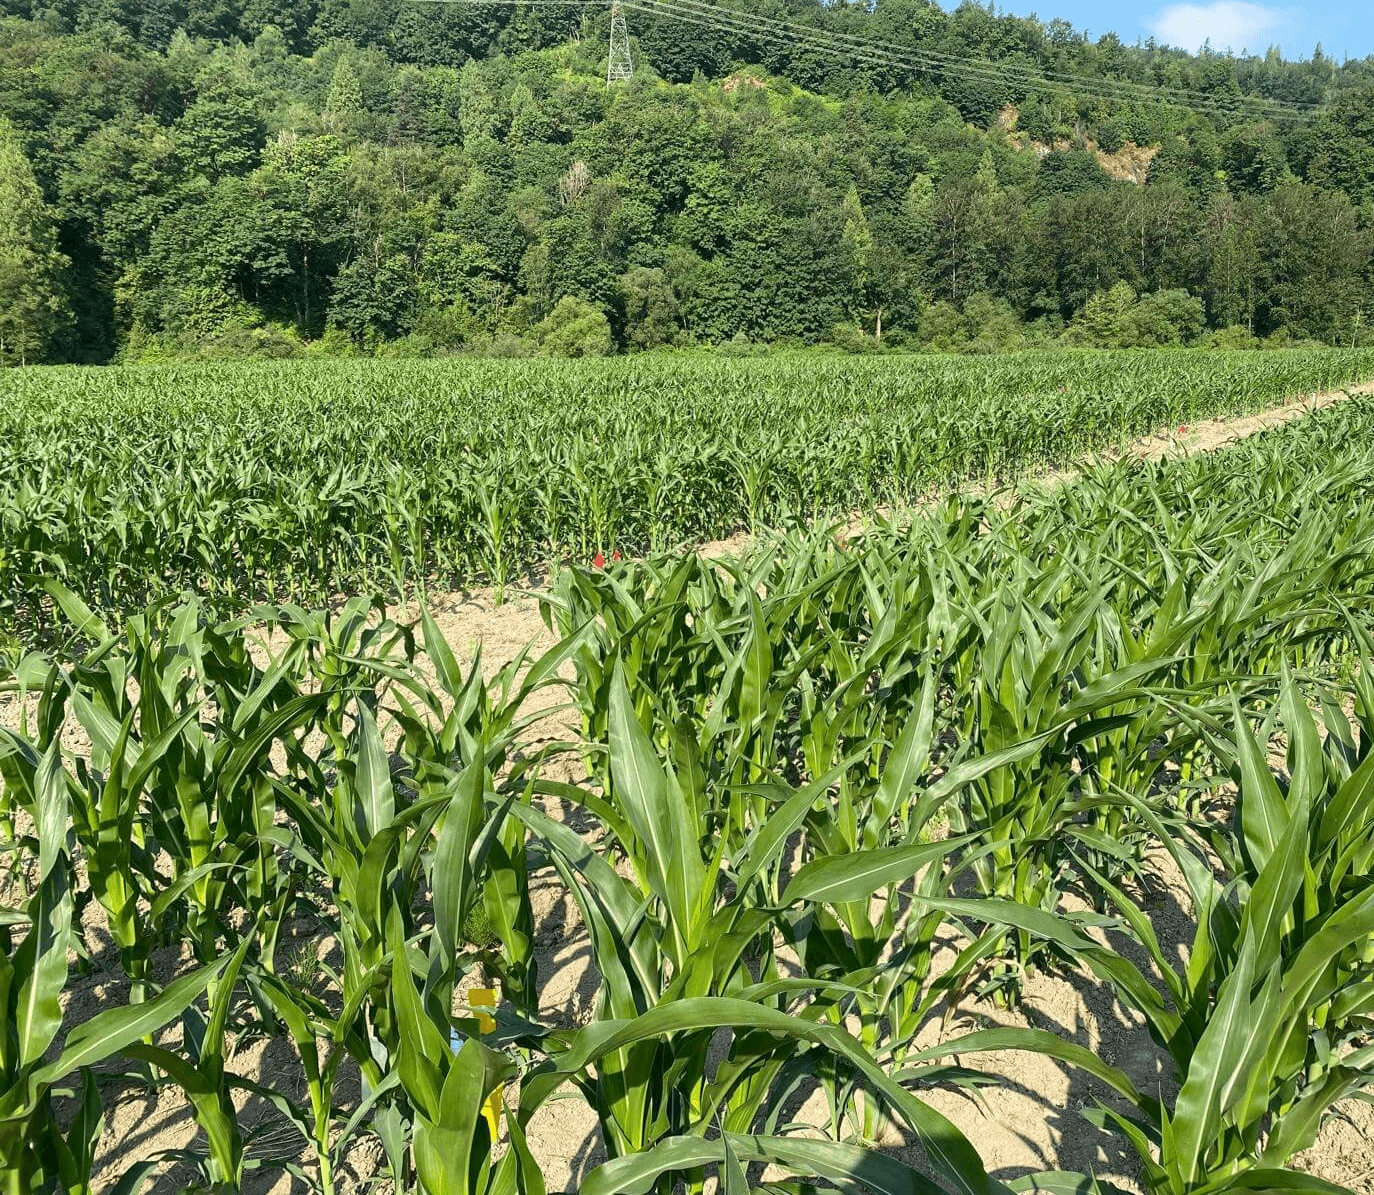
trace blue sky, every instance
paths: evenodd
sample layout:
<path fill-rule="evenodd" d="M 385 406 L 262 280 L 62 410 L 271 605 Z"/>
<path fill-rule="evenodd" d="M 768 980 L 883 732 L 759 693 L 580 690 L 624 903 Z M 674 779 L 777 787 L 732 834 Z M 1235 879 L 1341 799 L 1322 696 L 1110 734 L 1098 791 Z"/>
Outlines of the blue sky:
<path fill-rule="evenodd" d="M 1095 38 L 1113 29 L 1128 44 L 1152 36 L 1161 42 L 1195 52 L 1209 37 L 1214 48 L 1264 52 L 1271 43 L 1281 45 L 1285 58 L 1308 58 L 1318 43 L 1331 58 L 1360 58 L 1374 53 L 1374 2 L 1367 0 L 1311 0 L 1297 4 L 1259 0 L 1117 0 L 1109 5 L 1093 0 L 997 0 L 1006 11 L 1027 14 L 1035 12 L 1043 21 L 1062 16 Z"/>

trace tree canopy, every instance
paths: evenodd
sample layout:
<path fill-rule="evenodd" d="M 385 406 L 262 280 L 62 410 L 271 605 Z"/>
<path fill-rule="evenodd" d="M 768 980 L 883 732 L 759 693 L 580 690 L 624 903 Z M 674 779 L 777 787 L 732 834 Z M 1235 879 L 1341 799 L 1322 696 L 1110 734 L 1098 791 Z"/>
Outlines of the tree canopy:
<path fill-rule="evenodd" d="M 587 353 L 740 340 L 992 348 L 1051 342 L 1173 344 L 1213 333 L 1349 342 L 1368 335 L 1374 242 L 1374 62 L 1287 61 L 1277 51 L 1236 57 L 1122 42 L 965 3 L 949 14 L 928 0 L 882 0 L 871 8 L 784 0 L 731 0 L 754 14 L 753 32 L 732 32 L 631 12 L 637 77 L 605 87 L 606 13 L 577 5 L 422 7 L 399 0 L 0 0 L 0 281 L 6 313 L 0 359 L 103 361 L 145 352 L 486 351 Z M 823 50 L 842 36 L 985 67 L 923 69 L 892 55 L 863 59 Z M 813 27 L 831 41 L 765 36 L 778 20 Z M 1264 101 L 1324 105 L 1302 120 L 1264 108 Z"/>

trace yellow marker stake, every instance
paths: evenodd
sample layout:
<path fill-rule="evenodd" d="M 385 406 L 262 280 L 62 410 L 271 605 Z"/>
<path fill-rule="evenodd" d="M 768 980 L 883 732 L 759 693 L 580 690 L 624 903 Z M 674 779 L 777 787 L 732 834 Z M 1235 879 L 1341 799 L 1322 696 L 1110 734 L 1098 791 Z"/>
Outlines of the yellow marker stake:
<path fill-rule="evenodd" d="M 470 990 L 468 994 L 469 1007 L 475 1012 L 481 1033 L 485 1034 L 494 1030 L 496 1025 L 493 1013 L 496 1007 L 497 994 L 494 988 L 476 988 Z M 494 1090 L 488 1097 L 483 1112 L 490 1127 L 492 1141 L 495 1142 L 497 1137 L 504 1085 Z"/>

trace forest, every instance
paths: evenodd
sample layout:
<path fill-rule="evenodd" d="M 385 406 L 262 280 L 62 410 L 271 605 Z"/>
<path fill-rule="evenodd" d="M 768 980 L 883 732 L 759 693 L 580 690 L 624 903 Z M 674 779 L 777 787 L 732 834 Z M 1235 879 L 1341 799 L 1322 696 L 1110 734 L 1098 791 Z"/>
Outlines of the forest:
<path fill-rule="evenodd" d="M 424 4 L 401 0 L 0 0 L 0 363 L 98 363 L 310 354 L 585 356 L 670 347 L 834 344 L 852 351 L 904 348 L 985 352 L 1056 345 L 1126 347 L 1197 343 L 1237 349 L 1310 341 L 1352 346 L 1374 342 L 1374 57 L 1338 63 L 1325 56 L 1139 45 L 965 2 L 949 13 L 928 0 L 823 5 L 813 0 L 732 0 L 757 30 L 651 3 L 628 9 L 635 77 L 607 87 L 608 9 L 580 4 Z"/>

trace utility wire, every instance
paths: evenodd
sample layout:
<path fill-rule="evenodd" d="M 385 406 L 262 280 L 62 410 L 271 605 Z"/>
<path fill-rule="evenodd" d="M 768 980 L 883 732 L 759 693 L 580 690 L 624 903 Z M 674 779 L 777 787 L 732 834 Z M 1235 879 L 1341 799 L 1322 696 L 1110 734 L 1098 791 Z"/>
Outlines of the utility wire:
<path fill-rule="evenodd" d="M 625 7 L 744 37 L 760 38 L 789 45 L 796 41 L 821 52 L 831 52 L 875 64 L 929 72 L 955 73 L 986 82 L 1016 81 L 1030 87 L 1044 87 L 1047 78 L 1074 84 L 1080 91 L 1118 100 L 1134 99 L 1161 102 L 1161 96 L 1174 96 L 1182 106 L 1202 107 L 1217 113 L 1232 113 L 1245 104 L 1278 108 L 1276 115 L 1286 114 L 1282 110 L 1319 107 L 1249 96 L 1224 97 L 1135 82 L 1069 75 L 1011 63 L 936 57 L 917 50 L 885 44 L 847 34 L 743 12 L 693 0 L 624 0 Z M 606 0 L 487 0 L 517 7 L 524 3 L 554 4 L 569 7 L 598 7 Z M 412 0 L 418 3 L 462 3 L 468 0 Z"/>
<path fill-rule="evenodd" d="M 1060 81 L 1133 89 L 1148 95 L 1159 93 L 1207 103 L 1220 99 L 1210 93 L 1128 80 L 1110 80 L 1018 65 L 994 59 L 974 59 L 932 55 L 918 48 L 875 41 L 870 37 L 828 29 L 756 14 L 704 0 L 676 0 L 685 7 L 742 21 L 747 26 L 766 25 L 802 34 L 820 34 L 832 41 L 849 44 L 858 49 L 876 49 L 909 58 L 920 59 L 934 66 L 963 66 L 983 69 L 992 66 Z M 1250 97 L 1255 102 L 1288 109 L 1314 109 L 1321 104 Z"/>
<path fill-rule="evenodd" d="M 893 51 L 876 44 L 859 48 L 836 42 L 827 32 L 775 22 L 786 31 L 777 31 L 743 19 L 716 15 L 722 11 L 698 0 L 623 0 L 624 7 L 664 15 L 670 18 L 752 39 L 762 39 L 825 53 L 833 53 L 870 63 L 918 72 L 959 75 L 985 84 L 1012 82 L 1031 89 L 1055 90 L 1054 84 L 1032 68 L 1006 63 L 975 63 L 954 59 L 943 59 L 916 51 Z M 1120 102 L 1142 102 L 1166 103 L 1219 115 L 1243 114 L 1245 105 L 1270 105 L 1283 103 L 1241 96 L 1225 98 L 1189 92 L 1187 99 L 1158 94 L 1146 85 L 1127 84 L 1116 81 L 1073 76 L 1074 86 L 1078 92 Z M 1267 107 L 1257 115 L 1280 120 L 1305 118 L 1309 113 Z"/>
<path fill-rule="evenodd" d="M 741 22 L 751 29 L 761 24 L 805 36 L 821 35 L 830 41 L 852 45 L 857 49 L 882 52 L 927 63 L 935 68 L 969 68 L 986 72 L 990 67 L 1005 74 L 1016 74 L 1090 86 L 1106 86 L 1139 92 L 1144 98 L 1155 98 L 1161 94 L 1174 96 L 1180 100 L 1213 103 L 1233 97 L 1219 97 L 1211 93 L 1132 81 L 1104 79 L 1025 66 L 1010 62 L 961 58 L 953 56 L 942 58 L 916 48 L 878 42 L 871 38 L 750 13 L 704 0 L 646 0 L 667 7 L 677 6 Z M 1297 101 L 1287 101 L 1256 97 L 1235 96 L 1235 100 L 1247 99 L 1255 103 L 1293 110 L 1315 109 L 1323 105 Z"/>
<path fill-rule="evenodd" d="M 1057 90 L 1055 84 L 1097 98 L 1118 102 L 1152 102 L 1187 108 L 1210 115 L 1232 116 L 1249 114 L 1265 119 L 1298 121 L 1309 118 L 1321 105 L 1245 96 L 1224 97 L 1169 87 L 1053 72 L 1013 63 L 940 57 L 918 50 L 877 42 L 852 35 L 717 6 L 705 0 L 622 0 L 623 7 L 743 38 L 767 41 L 794 49 L 805 49 L 874 65 L 927 74 L 959 75 L 979 83 L 1013 83 L 1029 89 Z M 408 0 L 416 4 L 524 7 L 528 5 L 570 9 L 606 7 L 608 0 Z"/>

